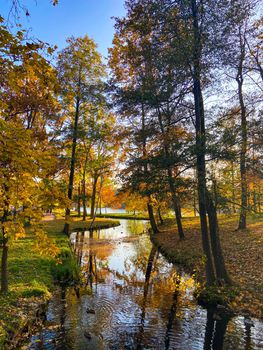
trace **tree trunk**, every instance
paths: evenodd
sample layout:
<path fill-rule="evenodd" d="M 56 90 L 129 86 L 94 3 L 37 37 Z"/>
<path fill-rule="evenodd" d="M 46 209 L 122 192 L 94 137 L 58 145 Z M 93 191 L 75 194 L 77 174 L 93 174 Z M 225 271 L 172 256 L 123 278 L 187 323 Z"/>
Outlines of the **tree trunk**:
<path fill-rule="evenodd" d="M 258 212 L 261 213 L 261 196 L 262 198 L 261 189 L 259 186 L 258 193 Z"/>
<path fill-rule="evenodd" d="M 86 219 L 87 214 L 86 199 L 86 183 L 85 178 L 83 178 L 82 183 L 82 195 L 83 211 L 83 221 L 87 220 Z"/>
<path fill-rule="evenodd" d="M 197 215 L 196 202 L 195 198 L 194 196 L 194 201 L 193 205 L 194 211 L 194 217 L 198 216 Z"/>
<path fill-rule="evenodd" d="M 91 206 L 90 217 L 93 219 L 95 215 L 95 211 L 96 195 L 97 185 L 98 177 L 99 176 L 95 175 L 93 181 L 92 191 L 91 202 Z"/>
<path fill-rule="evenodd" d="M 144 106 L 142 102 L 142 149 L 143 153 L 144 167 L 143 165 L 145 177 L 147 177 L 148 173 L 147 162 L 146 164 L 147 157 L 146 142 L 147 142 L 145 130 L 145 119 Z M 147 207 L 150 223 L 153 233 L 158 233 L 159 231 L 158 227 L 156 223 L 154 215 L 153 208 L 150 202 L 151 202 L 151 199 L 149 194 L 148 199 Z"/>
<path fill-rule="evenodd" d="M 214 205 L 217 210 L 218 204 L 218 195 L 217 182 L 215 177 L 214 175 L 212 181 L 213 185 L 213 189 Z"/>
<path fill-rule="evenodd" d="M 236 204 L 235 186 L 234 171 L 234 164 L 232 161 L 231 166 L 231 178 L 232 194 L 232 209 L 233 213 L 236 213 L 236 207 L 235 202 Z"/>
<path fill-rule="evenodd" d="M 170 190 L 172 196 L 172 200 L 174 212 L 175 214 L 178 231 L 179 236 L 180 240 L 185 238 L 184 234 L 181 220 L 181 216 L 179 204 L 179 201 L 177 197 L 176 190 L 174 183 L 173 175 L 172 173 L 172 169 L 170 165 L 168 165 L 167 170 L 168 181 Z M 169 148 L 166 141 L 165 129 L 164 129 L 162 117 L 161 112 L 159 107 L 157 107 L 158 117 L 160 128 L 164 139 L 164 143 L 163 146 L 166 159 L 169 160 L 170 156 L 170 153 Z"/>
<path fill-rule="evenodd" d="M 185 238 L 182 225 L 181 217 L 181 213 L 179 203 L 179 201 L 177 197 L 173 179 L 172 175 L 172 171 L 170 167 L 169 167 L 167 171 L 168 173 L 168 178 L 170 190 L 172 197 L 173 208 L 175 213 L 176 220 L 179 237 L 180 239 L 184 239 Z"/>
<path fill-rule="evenodd" d="M 74 175 L 76 158 L 77 135 L 78 129 L 79 109 L 80 105 L 80 101 L 79 97 L 77 97 L 76 102 L 75 114 L 74 123 L 73 133 L 72 148 L 70 171 L 68 189 L 68 198 L 70 201 L 72 200 L 73 190 Z M 65 221 L 64 230 L 63 230 L 68 236 L 69 234 L 69 225 L 70 213 L 70 209 L 71 208 L 67 207 L 65 213 Z"/>
<path fill-rule="evenodd" d="M 6 231 L 5 233 L 5 228 L 6 227 L 2 226 L 2 234 L 3 246 L 2 250 L 1 269 L 1 292 L 3 293 L 7 293 L 8 291 L 8 272 L 7 268 L 8 260 L 8 235 Z M 3 224 L 8 221 L 9 209 L 9 188 L 7 184 L 8 178 L 7 180 L 5 176 L 3 187 L 4 189 L 4 206 L 2 220 L 2 224 Z"/>
<path fill-rule="evenodd" d="M 1 292 L 3 293 L 7 293 L 8 291 L 8 273 L 7 269 L 8 253 L 8 237 L 7 239 L 4 235 L 4 229 L 3 232 L 3 247 L 2 251 L 1 270 Z"/>
<path fill-rule="evenodd" d="M 206 151 L 205 138 L 205 121 L 203 100 L 201 87 L 200 68 L 201 47 L 199 27 L 196 0 L 191 0 L 194 35 L 194 51 L 193 74 L 193 89 L 195 108 L 196 146 L 196 165 L 197 169 L 198 191 L 199 212 L 201 229 L 203 251 L 206 257 L 206 277 L 208 285 L 212 285 L 215 281 L 215 276 L 209 239 L 206 212 L 206 174 L 205 155 Z"/>
<path fill-rule="evenodd" d="M 150 222 L 152 230 L 154 234 L 159 232 L 159 230 L 155 220 L 153 209 L 152 205 L 149 203 L 148 202 L 147 206 Z"/>
<path fill-rule="evenodd" d="M 181 212 L 180 207 L 176 201 L 173 201 L 174 208 L 176 219 L 177 227 L 179 236 L 181 240 L 185 239 L 184 231 L 183 230 L 181 218 Z"/>
<path fill-rule="evenodd" d="M 100 215 L 102 215 L 102 201 L 100 197 L 99 202 L 99 207 Z"/>
<path fill-rule="evenodd" d="M 216 213 L 216 208 L 210 195 L 207 190 L 207 196 L 206 200 L 207 204 L 207 209 L 209 221 L 209 226 L 211 245 L 214 260 L 214 264 L 216 273 L 217 283 L 220 285 L 231 284 L 231 281 L 229 277 L 226 269 L 219 236 L 219 232 L 218 221 Z"/>
<path fill-rule="evenodd" d="M 80 209 L 81 203 L 81 186 L 79 182 L 78 187 L 78 196 L 77 205 L 78 217 L 82 216 L 81 215 L 81 211 Z"/>
<path fill-rule="evenodd" d="M 86 153 L 85 160 L 83 165 L 82 182 L 82 193 L 83 211 L 83 221 L 85 221 L 87 216 L 87 210 L 86 201 L 87 203 L 86 196 L 86 171 L 87 167 L 88 157 L 89 150 L 87 149 L 86 148 Z"/>
<path fill-rule="evenodd" d="M 163 216 L 162 218 L 160 206 L 158 206 L 158 214 L 161 226 L 162 225 L 164 224 Z"/>
<path fill-rule="evenodd" d="M 247 174 L 246 165 L 247 143 L 247 123 L 246 108 L 243 97 L 243 66 L 245 58 L 245 41 L 243 41 L 242 35 L 240 31 L 239 35 L 240 43 L 240 57 L 238 69 L 236 79 L 238 86 L 238 94 L 240 107 L 241 125 L 241 141 L 240 164 L 241 189 L 241 207 L 239 221 L 238 229 L 246 229 L 247 204 Z"/>

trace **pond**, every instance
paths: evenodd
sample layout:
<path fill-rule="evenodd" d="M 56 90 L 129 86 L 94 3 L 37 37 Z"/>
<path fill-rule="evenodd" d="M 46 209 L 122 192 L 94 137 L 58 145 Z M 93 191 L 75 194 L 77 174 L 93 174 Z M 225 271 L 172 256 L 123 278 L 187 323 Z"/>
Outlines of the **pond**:
<path fill-rule="evenodd" d="M 69 287 L 66 291 L 57 291 L 49 304 L 46 321 L 42 330 L 31 338 L 30 344 L 25 349 L 72 349 L 76 350 L 93 349 L 176 349 L 180 350 L 205 349 L 243 349 L 250 350 L 263 349 L 263 324 L 255 319 L 251 320 L 241 317 L 229 318 L 222 309 L 208 311 L 195 303 L 193 295 L 196 286 L 194 280 L 180 268 L 173 266 L 152 246 L 147 233 L 147 221 L 119 220 L 122 224 L 118 227 L 90 232 L 75 232 L 70 235 L 71 244 L 82 270 L 85 287 L 78 290 Z"/>

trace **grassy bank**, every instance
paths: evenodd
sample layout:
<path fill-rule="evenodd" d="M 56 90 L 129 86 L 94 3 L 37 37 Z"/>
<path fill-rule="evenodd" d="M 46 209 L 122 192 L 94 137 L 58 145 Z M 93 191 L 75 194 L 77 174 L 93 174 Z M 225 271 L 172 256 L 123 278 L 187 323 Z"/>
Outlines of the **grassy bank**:
<path fill-rule="evenodd" d="M 9 293 L 5 295 L 0 295 L 0 349 L 4 348 L 4 343 L 7 339 L 18 335 L 28 322 L 28 320 L 35 318 L 36 310 L 49 299 L 54 288 L 54 283 L 51 268 L 55 264 L 50 258 L 41 256 L 35 251 L 34 246 L 36 242 L 34 237 L 28 234 L 25 238 L 14 241 L 10 247 L 9 252 L 8 268 L 9 276 Z M 62 233 L 64 222 L 63 218 L 59 218 L 55 220 L 49 220 L 46 218 L 42 223 L 47 235 L 55 241 L 57 246 L 64 251 L 68 250 L 68 237 Z M 98 218 L 93 223 L 93 228 L 105 228 L 118 225 L 118 221 Z M 70 225 L 71 231 L 80 229 L 84 230 L 90 228 L 91 220 L 83 222 L 75 218 Z M 7 345 L 7 349 L 11 348 Z"/>
<path fill-rule="evenodd" d="M 107 214 L 97 214 L 97 217 L 104 218 L 122 219 L 139 220 L 149 220 L 149 217 L 146 215 L 140 214 L 136 214 L 118 213 L 111 213 Z"/>
<path fill-rule="evenodd" d="M 248 313 L 259 318 L 263 319 L 263 253 L 263 221 L 258 218 L 249 218 L 249 222 L 248 229 L 243 231 L 236 231 L 237 223 L 237 217 L 220 217 L 220 235 L 225 258 L 226 265 L 233 282 L 233 286 L 229 291 L 219 290 L 219 294 L 226 292 L 226 296 L 230 294 L 233 298 L 230 303 L 230 307 L 236 312 L 241 313 Z M 185 229 L 186 241 L 180 241 L 173 220 L 167 220 L 160 233 L 152 237 L 154 242 L 168 259 L 172 262 L 182 264 L 190 272 L 194 272 L 201 285 L 204 281 L 204 257 L 202 253 L 201 237 L 199 226 L 199 220 L 196 218 L 189 219 L 183 219 L 183 225 Z"/>

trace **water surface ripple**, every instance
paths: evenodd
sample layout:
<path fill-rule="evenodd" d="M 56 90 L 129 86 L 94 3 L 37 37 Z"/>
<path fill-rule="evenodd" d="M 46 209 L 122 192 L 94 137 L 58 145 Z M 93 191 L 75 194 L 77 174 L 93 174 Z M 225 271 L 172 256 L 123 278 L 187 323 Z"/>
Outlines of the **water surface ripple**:
<path fill-rule="evenodd" d="M 147 221 L 120 220 L 122 224 L 118 227 L 90 232 L 75 232 L 70 236 L 72 247 L 82 268 L 85 287 L 81 288 L 79 297 L 74 289 L 70 288 L 66 291 L 57 291 L 49 304 L 46 325 L 39 333 L 32 336 L 30 345 L 23 348 L 30 349 L 96 350 L 103 349 L 167 349 L 186 350 L 215 349 L 252 350 L 263 349 L 263 323 L 253 319 L 254 326 L 247 326 L 243 317 L 236 317 L 231 319 L 223 314 L 218 315 L 214 310 L 207 311 L 196 304 L 193 297 L 195 286 L 194 280 L 183 271 L 168 263 L 152 245 L 147 235 Z"/>

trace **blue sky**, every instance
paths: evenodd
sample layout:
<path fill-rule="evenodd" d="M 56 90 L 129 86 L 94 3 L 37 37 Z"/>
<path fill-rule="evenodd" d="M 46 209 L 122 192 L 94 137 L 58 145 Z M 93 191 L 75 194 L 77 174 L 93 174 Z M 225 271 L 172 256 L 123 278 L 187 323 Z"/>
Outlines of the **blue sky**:
<path fill-rule="evenodd" d="M 65 39 L 70 36 L 82 36 L 88 34 L 98 44 L 98 48 L 103 56 L 107 56 L 107 49 L 111 44 L 114 32 L 114 20 L 110 18 L 113 16 L 122 16 L 125 14 L 124 5 L 124 0 L 59 0 L 59 4 L 54 7 L 51 0 L 19 0 L 25 4 L 31 16 L 26 17 L 21 11 L 19 22 L 27 29 L 31 28 L 31 35 L 52 45 L 57 45 L 59 49 L 63 48 L 66 44 Z M 0 11 L 1 15 L 6 16 L 10 8 L 11 0 L 1 0 Z"/>

